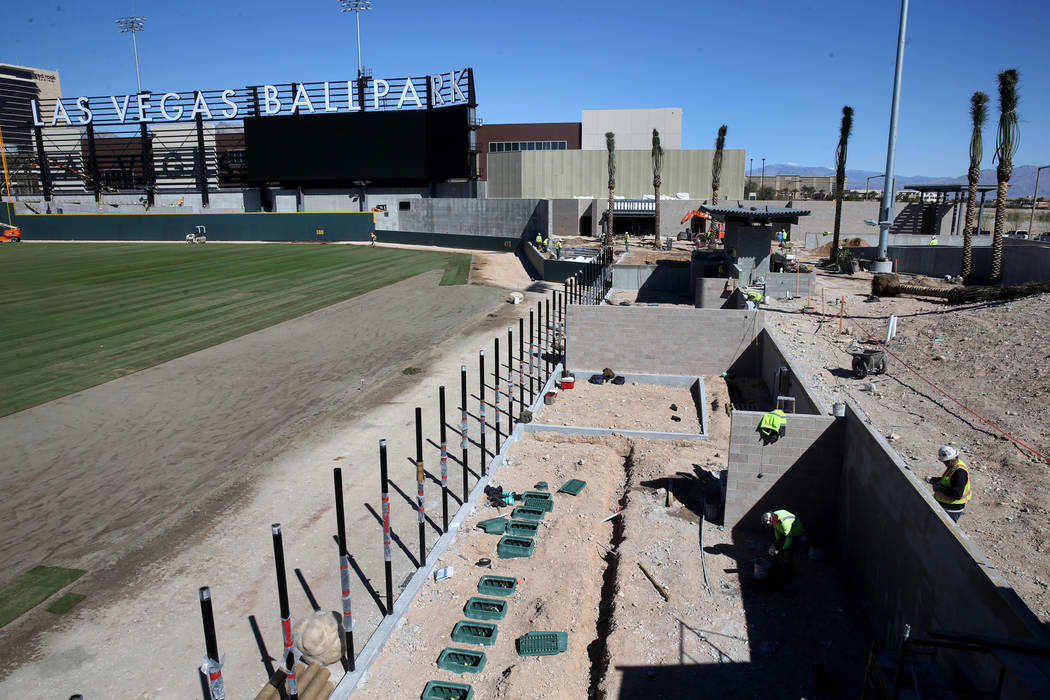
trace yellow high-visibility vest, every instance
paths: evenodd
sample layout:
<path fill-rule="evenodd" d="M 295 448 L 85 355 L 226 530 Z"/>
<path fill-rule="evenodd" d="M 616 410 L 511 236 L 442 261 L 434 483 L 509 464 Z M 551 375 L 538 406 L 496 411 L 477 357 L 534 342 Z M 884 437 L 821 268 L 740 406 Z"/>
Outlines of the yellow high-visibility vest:
<path fill-rule="evenodd" d="M 956 470 L 961 469 L 966 473 L 967 479 L 963 494 L 960 498 L 956 500 L 942 494 L 934 489 L 933 497 L 940 503 L 948 505 L 964 505 L 972 496 L 970 481 L 968 475 L 968 470 L 965 464 L 962 460 L 958 460 L 956 465 L 947 467 L 944 473 L 938 482 L 941 487 L 946 489 L 950 487 L 951 479 Z"/>

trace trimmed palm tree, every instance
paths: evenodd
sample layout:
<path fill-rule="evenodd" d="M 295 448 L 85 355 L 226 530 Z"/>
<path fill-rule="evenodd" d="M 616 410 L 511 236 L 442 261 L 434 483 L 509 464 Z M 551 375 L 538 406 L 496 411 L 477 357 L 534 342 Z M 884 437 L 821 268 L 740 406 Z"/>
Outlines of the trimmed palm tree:
<path fill-rule="evenodd" d="M 653 129 L 652 136 L 652 149 L 651 153 L 653 169 L 653 180 L 655 204 L 654 205 L 654 216 L 655 238 L 654 247 L 659 248 L 661 240 L 660 231 L 660 188 L 662 183 L 661 178 L 662 161 L 664 152 L 661 145 L 660 138 L 658 130 Z"/>
<path fill-rule="evenodd" d="M 1008 69 L 998 74 L 999 86 L 1000 115 L 996 143 L 996 151 L 994 159 L 998 161 L 997 170 L 997 189 L 992 248 L 992 257 L 990 283 L 996 285 L 1000 283 L 1002 274 L 1002 241 L 1006 199 L 1009 182 L 1012 172 L 1012 160 L 1019 143 L 1019 130 L 1016 109 L 1018 98 L 1016 89 L 1018 78 L 1018 70 Z"/>
<path fill-rule="evenodd" d="M 614 132 L 606 132 L 605 135 L 608 154 L 608 185 L 609 193 L 607 219 L 607 235 L 606 240 L 608 244 L 612 245 L 614 232 L 613 225 L 613 205 L 615 185 L 615 137 Z"/>
<path fill-rule="evenodd" d="M 851 134 L 854 110 L 848 105 L 843 107 L 839 141 L 836 151 L 836 180 L 834 225 L 832 247 L 830 259 L 832 263 L 837 262 L 839 250 L 842 201 L 844 194 L 848 139 Z"/>
<path fill-rule="evenodd" d="M 723 153 L 727 126 L 723 124 L 718 129 L 715 146 L 715 152 L 712 163 L 712 206 L 717 206 L 720 186 L 720 180 L 723 158 Z"/>
<path fill-rule="evenodd" d="M 972 238 L 974 231 L 977 212 L 976 198 L 977 194 L 977 188 L 980 176 L 980 166 L 983 155 L 982 129 L 986 120 L 988 95 L 977 90 L 972 96 L 970 102 L 970 112 L 972 123 L 972 132 L 970 144 L 970 165 L 968 171 L 968 193 L 965 217 L 961 272 L 961 276 L 965 279 L 970 276 L 972 263 Z M 981 222 L 977 222 L 978 228 Z"/>

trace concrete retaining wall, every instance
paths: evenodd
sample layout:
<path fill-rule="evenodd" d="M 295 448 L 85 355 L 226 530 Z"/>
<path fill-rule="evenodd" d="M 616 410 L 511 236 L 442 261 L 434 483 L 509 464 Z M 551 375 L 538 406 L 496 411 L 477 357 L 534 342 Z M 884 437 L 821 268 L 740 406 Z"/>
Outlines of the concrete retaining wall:
<path fill-rule="evenodd" d="M 392 213 L 390 208 L 397 208 L 396 217 L 377 217 L 376 222 L 377 229 L 442 233 L 476 236 L 509 237 L 533 239 L 538 232 L 548 233 L 550 224 L 549 201 L 536 199 L 438 199 L 406 197 L 388 204 L 388 213 Z M 407 209 L 400 209 L 402 201 L 406 203 Z M 378 198 L 369 197 L 370 203 Z"/>
<path fill-rule="evenodd" d="M 784 354 L 772 336 L 763 328 L 757 339 L 757 353 L 759 365 L 757 375 L 761 377 L 770 395 L 771 406 L 777 395 L 795 397 L 794 412 L 800 414 L 826 414 L 830 412 L 815 395 L 811 394 L 801 379 L 794 362 Z M 781 374 L 780 385 L 777 385 L 777 372 L 782 367 L 787 367 L 789 371 Z M 792 413 L 791 407 L 784 407 L 785 413 Z"/>
<path fill-rule="evenodd" d="M 1013 285 L 1036 281 L 1050 281 L 1050 244 L 1032 241 L 1004 239 L 1002 284 Z M 961 274 L 962 247 L 937 245 L 912 247 L 888 246 L 888 258 L 897 262 L 897 271 L 934 277 Z M 988 245 L 972 249 L 972 280 L 977 283 L 987 283 L 990 277 L 992 249 Z M 869 260 L 875 258 L 876 248 L 857 248 L 853 251 L 857 258 Z"/>
<path fill-rule="evenodd" d="M 567 310 L 566 364 L 570 367 L 609 367 L 618 373 L 674 374 L 696 376 L 717 375 L 727 370 L 752 342 L 760 327 L 759 312 L 665 307 L 571 306 Z"/>
<path fill-rule="evenodd" d="M 928 236 L 908 234 L 895 234 L 891 233 L 889 237 L 889 246 L 927 246 L 932 236 Z M 831 235 L 825 235 L 821 232 L 814 232 L 808 231 L 805 235 L 805 247 L 810 250 L 832 242 L 833 238 Z M 869 247 L 877 247 L 879 242 L 879 233 L 851 234 L 840 238 L 859 238 L 865 241 Z M 938 237 L 939 246 L 963 246 L 963 236 L 954 236 L 944 235 Z M 973 241 L 973 247 L 982 247 L 991 245 L 991 236 L 974 236 Z"/>
<path fill-rule="evenodd" d="M 565 260 L 560 260 L 547 258 L 540 254 L 531 241 L 535 239 L 526 237 L 522 242 L 522 248 L 528 260 L 534 268 L 539 278 L 546 281 L 560 283 L 570 278 L 587 267 L 588 263 Z"/>
<path fill-rule="evenodd" d="M 789 299 L 798 296 L 806 297 L 808 293 L 815 293 L 817 289 L 815 271 L 803 274 L 789 273 L 768 273 L 764 274 L 766 296 L 778 299 Z"/>
<path fill-rule="evenodd" d="M 925 638 L 931 629 L 1016 637 L 1050 644 L 1050 634 L 981 553 L 932 499 L 929 488 L 912 473 L 853 405 L 847 405 L 841 489 L 838 499 L 838 537 L 843 571 L 854 578 L 856 599 L 864 601 L 879 644 L 895 650 L 908 624 L 913 638 Z M 948 678 L 967 679 L 978 688 L 994 688 L 999 664 L 989 656 L 940 650 L 937 657 Z M 1043 679 L 1042 692 L 1047 692 L 1046 680 L 1050 678 L 1050 659 L 1029 656 L 1024 661 L 1034 675 L 1024 682 L 1032 689 L 1037 678 Z M 1002 697 L 1016 698 L 1047 697 L 1039 692 L 1020 688 L 1016 667 L 1008 674 Z"/>
<path fill-rule="evenodd" d="M 632 265 L 616 265 L 613 269 L 613 288 L 627 290 L 668 291 L 685 294 L 689 288 L 689 279 L 690 269 L 688 263 L 683 262 L 679 264 Z"/>
<path fill-rule="evenodd" d="M 836 509 L 835 505 L 841 469 L 842 432 L 841 420 L 829 416 L 811 415 L 789 415 L 785 436 L 768 445 L 764 445 L 757 428 L 765 412 L 749 411 L 733 411 L 731 425 L 724 526 L 748 529 L 761 529 L 760 516 L 763 512 L 783 508 L 790 511 L 801 519 L 811 541 L 820 544 L 830 539 L 835 531 Z"/>

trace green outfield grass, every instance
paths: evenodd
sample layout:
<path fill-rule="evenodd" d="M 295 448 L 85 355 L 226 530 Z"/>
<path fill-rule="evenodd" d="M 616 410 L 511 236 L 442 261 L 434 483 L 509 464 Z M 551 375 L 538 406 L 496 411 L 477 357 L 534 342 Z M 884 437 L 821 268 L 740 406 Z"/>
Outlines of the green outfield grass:
<path fill-rule="evenodd" d="M 444 270 L 441 284 L 465 284 L 469 273 L 470 255 L 364 246 L 280 245 L 70 244 L 0 245 L 0 319 L 0 415 L 6 415 L 237 337 L 433 269 Z"/>

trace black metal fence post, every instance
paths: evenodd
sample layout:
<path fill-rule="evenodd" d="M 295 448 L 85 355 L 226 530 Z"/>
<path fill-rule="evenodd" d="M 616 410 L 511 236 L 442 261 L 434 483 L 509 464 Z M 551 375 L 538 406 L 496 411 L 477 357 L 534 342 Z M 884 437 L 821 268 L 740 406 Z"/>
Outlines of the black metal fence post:
<path fill-rule="evenodd" d="M 346 540 L 345 520 L 341 468 L 333 468 L 337 525 L 337 532 L 340 560 L 340 576 L 342 596 L 343 621 L 342 625 L 345 637 L 346 647 L 346 657 L 344 661 L 344 669 L 354 672 L 356 666 L 354 646 L 352 605 L 350 587 L 349 559 Z"/>
<path fill-rule="evenodd" d="M 442 532 L 447 534 L 448 528 L 448 489 L 447 466 L 447 443 L 445 391 L 445 386 L 440 386 L 439 391 L 440 446 L 440 460 L 443 510 L 443 527 Z"/>
<path fill-rule="evenodd" d="M 286 674 L 288 695 L 293 700 L 298 700 L 298 681 L 296 673 L 296 655 L 292 638 L 291 625 L 281 527 L 279 522 L 271 525 L 278 590 L 284 652 L 282 656 L 283 667 Z"/>
<path fill-rule="evenodd" d="M 518 379 L 520 397 L 519 398 L 520 405 L 519 410 L 519 420 L 522 413 L 525 409 L 525 395 L 524 376 L 525 372 L 524 363 L 524 317 L 519 317 L 519 335 L 518 362 L 519 366 Z"/>
<path fill-rule="evenodd" d="M 462 487 L 462 495 L 464 505 L 467 501 L 468 495 L 468 451 L 469 439 L 467 405 L 467 369 L 466 365 L 461 365 L 461 420 L 460 425 L 462 460 L 462 474 L 463 478 Z"/>
<path fill-rule="evenodd" d="M 508 418 L 508 436 L 513 432 L 514 424 L 514 381 L 513 358 L 513 331 L 512 327 L 508 326 L 507 333 L 507 354 Z"/>
<path fill-rule="evenodd" d="M 501 450 L 501 383 L 500 360 L 500 346 L 499 339 L 497 336 L 494 340 L 494 386 L 495 404 L 494 408 L 495 446 L 495 452 L 498 456 Z"/>
<path fill-rule="evenodd" d="M 221 668 L 214 623 L 210 588 L 202 585 L 199 589 L 199 595 L 206 648 L 205 666 L 201 669 L 206 672 L 211 700 L 224 700 L 226 695 Z"/>
<path fill-rule="evenodd" d="M 419 568 L 425 567 L 426 557 L 425 516 L 425 474 L 423 456 L 422 421 L 421 407 L 415 407 L 416 446 L 416 467 L 419 539 Z"/>
<path fill-rule="evenodd" d="M 386 595 L 386 615 L 392 615 L 393 609 L 393 597 L 391 551 L 390 516 L 390 504 L 388 486 L 387 443 L 384 438 L 379 444 L 380 456 L 381 488 L 382 515 L 384 539 L 384 552 Z"/>
<path fill-rule="evenodd" d="M 531 406 L 535 400 L 535 381 L 536 377 L 535 366 L 535 324 L 534 311 L 529 309 L 529 340 L 528 344 L 529 354 L 529 402 Z"/>
<path fill-rule="evenodd" d="M 480 474 L 483 478 L 487 472 L 486 465 L 487 461 L 486 438 L 486 408 L 485 391 L 486 387 L 485 376 L 485 362 L 484 349 L 479 352 L 479 414 L 480 436 Z"/>

